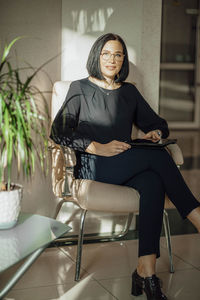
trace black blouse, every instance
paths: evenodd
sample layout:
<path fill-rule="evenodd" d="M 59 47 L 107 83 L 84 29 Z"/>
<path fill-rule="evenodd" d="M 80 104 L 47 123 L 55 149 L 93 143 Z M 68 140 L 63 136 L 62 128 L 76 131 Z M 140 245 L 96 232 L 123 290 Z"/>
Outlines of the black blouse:
<path fill-rule="evenodd" d="M 103 89 L 86 78 L 72 82 L 65 100 L 61 108 L 53 121 L 50 137 L 58 144 L 70 147 L 83 153 L 88 146 L 93 141 L 101 143 L 107 143 L 113 140 L 124 141 L 129 141 L 131 138 L 132 127 L 133 123 L 145 133 L 157 129 L 161 129 L 163 138 L 166 138 L 169 134 L 167 122 L 156 114 L 142 96 L 133 84 L 124 82 L 118 89 L 112 90 Z"/>

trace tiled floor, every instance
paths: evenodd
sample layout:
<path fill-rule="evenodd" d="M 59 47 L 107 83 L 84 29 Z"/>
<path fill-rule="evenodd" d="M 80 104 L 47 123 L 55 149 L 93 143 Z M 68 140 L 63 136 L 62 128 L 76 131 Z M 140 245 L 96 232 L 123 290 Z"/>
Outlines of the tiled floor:
<path fill-rule="evenodd" d="M 83 258 L 81 272 L 81 276 L 82 280 L 76 284 L 74 281 L 76 246 L 69 246 L 57 248 L 50 248 L 45 251 L 11 291 L 4 299 L 29 300 L 60 299 L 65 300 L 91 300 L 95 299 L 104 300 L 117 299 L 122 300 L 137 299 L 145 300 L 145 296 L 134 297 L 130 295 L 131 283 L 131 274 L 136 265 L 137 259 L 137 240 L 128 241 L 96 244 L 86 244 L 83 248 Z M 157 273 L 164 283 L 163 289 L 168 296 L 170 300 L 199 300 L 200 296 L 200 234 L 187 234 L 189 235 L 172 236 L 173 256 L 175 271 L 174 275 L 169 273 L 169 267 L 168 252 L 166 248 L 165 238 L 161 237 L 161 257 L 157 262 Z M 2 286 L 13 270 L 9 270 L 1 278 L 0 286 Z"/>
<path fill-rule="evenodd" d="M 47 299 L 78 300 L 108 300 L 112 299 L 125 300 L 131 299 L 146 300 L 145 295 L 134 297 L 130 295 L 131 283 L 131 274 L 137 263 L 137 254 L 138 240 L 128 240 L 107 243 L 89 244 L 85 244 L 83 248 L 83 256 L 81 272 L 81 280 L 78 284 L 74 282 L 76 246 L 64 246 L 56 248 L 48 248 L 38 259 L 4 299 L 27 300 L 43 300 Z M 173 257 L 175 270 L 174 274 L 169 274 L 169 261 L 165 238 L 161 236 L 161 256 L 157 262 L 157 273 L 163 282 L 163 290 L 167 295 L 169 300 L 200 300 L 200 235 L 196 233 L 172 236 Z M 178 137 L 179 143 L 183 151 L 187 166 L 181 171 L 191 189 L 199 200 L 200 192 L 200 132 L 173 132 L 172 137 Z M 0 275 L 0 289 L 12 274 L 16 266 Z"/>

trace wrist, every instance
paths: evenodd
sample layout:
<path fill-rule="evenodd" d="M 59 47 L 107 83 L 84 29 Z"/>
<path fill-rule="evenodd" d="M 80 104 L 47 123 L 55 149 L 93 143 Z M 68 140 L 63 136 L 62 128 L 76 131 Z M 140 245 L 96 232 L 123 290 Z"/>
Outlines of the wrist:
<path fill-rule="evenodd" d="M 101 144 L 97 142 L 93 141 L 93 143 L 92 141 L 86 149 L 85 152 L 92 154 L 98 155 L 99 153 L 99 148 L 101 147 L 99 147 Z"/>

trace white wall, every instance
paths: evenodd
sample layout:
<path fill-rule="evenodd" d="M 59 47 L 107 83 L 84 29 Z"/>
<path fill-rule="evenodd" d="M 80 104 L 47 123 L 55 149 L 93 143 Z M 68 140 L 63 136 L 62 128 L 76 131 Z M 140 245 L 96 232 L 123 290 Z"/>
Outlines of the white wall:
<path fill-rule="evenodd" d="M 162 1 L 158 0 L 113 0 L 109 1 L 105 0 L 100 1 L 86 0 L 85 1 L 79 0 L 70 1 L 66 0 L 62 0 L 62 52 L 61 75 L 62 80 L 73 80 L 82 78 L 87 76 L 87 72 L 85 67 L 89 51 L 96 38 L 105 33 L 113 32 L 122 36 L 126 43 L 128 48 L 130 64 L 130 75 L 128 80 L 135 82 L 137 86 L 155 110 L 158 110 L 159 73 L 160 55 L 160 41 L 161 19 L 161 5 Z"/>

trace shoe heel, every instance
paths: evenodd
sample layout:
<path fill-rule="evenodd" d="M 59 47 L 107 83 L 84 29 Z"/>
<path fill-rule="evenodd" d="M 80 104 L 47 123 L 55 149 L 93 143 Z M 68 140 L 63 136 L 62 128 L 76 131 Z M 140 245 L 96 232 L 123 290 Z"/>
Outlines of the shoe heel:
<path fill-rule="evenodd" d="M 143 289 L 138 285 L 137 284 L 133 279 L 132 283 L 132 287 L 131 294 L 135 296 L 138 296 L 142 294 L 143 293 Z"/>

